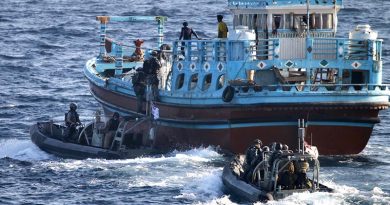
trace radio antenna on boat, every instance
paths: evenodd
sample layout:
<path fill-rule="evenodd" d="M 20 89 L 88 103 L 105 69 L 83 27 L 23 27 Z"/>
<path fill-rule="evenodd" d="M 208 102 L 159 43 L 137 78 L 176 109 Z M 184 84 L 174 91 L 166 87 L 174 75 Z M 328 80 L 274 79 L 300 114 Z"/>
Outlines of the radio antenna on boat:
<path fill-rule="evenodd" d="M 310 0 L 307 0 L 307 38 L 309 38 L 310 32 Z"/>
<path fill-rule="evenodd" d="M 298 152 L 303 154 L 305 151 L 305 145 L 304 147 L 305 139 L 305 128 L 306 130 L 305 120 L 303 119 L 298 119 Z"/>

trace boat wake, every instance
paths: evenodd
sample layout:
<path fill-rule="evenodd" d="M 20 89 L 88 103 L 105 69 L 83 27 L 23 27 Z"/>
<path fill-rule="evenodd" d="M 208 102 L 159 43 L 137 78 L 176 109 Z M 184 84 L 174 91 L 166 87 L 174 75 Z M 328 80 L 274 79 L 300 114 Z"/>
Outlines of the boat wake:
<path fill-rule="evenodd" d="M 82 160 L 65 159 L 57 158 L 42 151 L 28 140 L 12 139 L 0 140 L 0 159 L 12 159 L 32 162 L 31 167 L 41 172 L 43 177 L 66 184 L 71 184 L 72 189 L 94 190 L 99 189 L 112 194 L 120 192 L 129 193 L 144 192 L 145 197 L 130 199 L 137 203 L 151 203 L 160 201 L 164 198 L 172 203 L 176 202 L 198 204 L 232 204 L 243 203 L 224 193 L 224 188 L 221 178 L 223 165 L 229 159 L 218 153 L 214 147 L 198 148 L 186 151 L 174 151 L 168 154 L 151 157 L 141 157 L 133 159 L 117 160 L 92 159 Z M 361 201 L 369 203 L 386 204 L 390 199 L 390 195 L 379 187 L 375 187 L 371 190 L 359 190 L 353 187 L 334 183 L 333 175 L 327 175 L 322 183 L 336 190 L 336 193 L 298 193 L 278 201 L 270 201 L 265 204 L 342 204 L 346 202 L 352 203 Z M 68 175 L 77 177 L 68 177 L 65 181 L 63 177 Z M 123 200 L 114 198 L 107 201 Z M 13 165 L 18 162 L 7 162 Z M 259 202 L 255 204 L 264 204 Z M 84 198 L 79 196 L 81 200 Z"/>
<path fill-rule="evenodd" d="M 41 150 L 36 146 L 29 140 L 10 139 L 6 139 L 4 140 L 0 140 L 0 159 L 8 157 L 9 158 L 15 159 L 23 161 L 32 161 L 45 160 L 54 159 L 55 157 Z"/>

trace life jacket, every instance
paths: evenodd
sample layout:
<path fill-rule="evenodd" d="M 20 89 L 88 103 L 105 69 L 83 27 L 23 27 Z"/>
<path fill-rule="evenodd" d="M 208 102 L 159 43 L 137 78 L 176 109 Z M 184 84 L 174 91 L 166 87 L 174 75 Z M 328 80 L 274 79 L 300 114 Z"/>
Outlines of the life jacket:
<path fill-rule="evenodd" d="M 158 71 L 161 67 L 161 65 L 157 58 L 153 57 L 149 59 L 144 61 L 143 68 L 144 73 L 147 75 L 156 75 Z"/>
<path fill-rule="evenodd" d="M 149 59 L 145 59 L 147 60 L 144 60 L 143 67 L 143 71 L 146 75 L 147 73 L 147 75 L 152 73 L 152 68 L 151 63 Z"/>
<path fill-rule="evenodd" d="M 119 121 L 120 120 L 110 119 L 108 123 L 109 124 L 108 131 L 116 131 L 119 125 Z"/>
<path fill-rule="evenodd" d="M 145 73 L 141 71 L 137 71 L 132 77 L 132 81 L 133 87 L 136 86 L 136 85 L 141 83 L 144 82 L 145 78 Z"/>
<path fill-rule="evenodd" d="M 70 126 L 75 123 L 80 122 L 78 113 L 76 111 L 70 110 L 69 109 L 68 113 L 65 114 L 65 120 L 66 126 Z"/>

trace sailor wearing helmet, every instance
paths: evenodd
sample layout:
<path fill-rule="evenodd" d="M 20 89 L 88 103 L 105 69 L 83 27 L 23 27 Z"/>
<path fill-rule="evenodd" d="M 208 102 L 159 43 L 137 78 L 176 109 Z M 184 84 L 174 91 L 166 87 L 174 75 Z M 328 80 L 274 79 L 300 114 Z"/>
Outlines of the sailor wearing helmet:
<path fill-rule="evenodd" d="M 65 115 L 65 125 L 66 123 L 68 133 L 64 137 L 64 141 L 74 140 L 74 136 L 76 133 L 76 126 L 80 125 L 81 123 L 79 119 L 79 116 L 76 110 L 77 110 L 77 105 L 74 103 L 70 103 L 69 107 L 70 109 Z"/>
<path fill-rule="evenodd" d="M 152 51 L 151 54 L 151 58 L 147 60 L 144 61 L 143 70 L 146 75 L 147 75 L 146 80 L 148 85 L 151 85 L 152 91 L 152 96 L 154 101 L 157 101 L 158 99 L 158 90 L 159 80 L 158 75 L 159 77 L 160 70 L 162 66 L 161 63 L 158 58 L 158 54 L 157 51 Z"/>
<path fill-rule="evenodd" d="M 263 156 L 261 146 L 262 146 L 262 142 L 260 139 L 256 139 L 251 146 L 247 149 L 245 159 L 245 166 L 244 164 L 245 170 L 245 175 L 244 173 L 245 180 L 249 181 L 251 177 L 253 170 L 256 166 L 257 164 L 263 160 Z"/>

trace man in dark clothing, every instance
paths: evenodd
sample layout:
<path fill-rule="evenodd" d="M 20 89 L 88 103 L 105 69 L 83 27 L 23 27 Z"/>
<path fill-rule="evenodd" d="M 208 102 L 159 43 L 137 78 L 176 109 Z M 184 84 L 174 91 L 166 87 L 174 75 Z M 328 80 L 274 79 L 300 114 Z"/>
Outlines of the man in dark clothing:
<path fill-rule="evenodd" d="M 198 35 L 196 33 L 192 28 L 188 27 L 188 23 L 186 22 L 184 22 L 183 25 L 179 39 L 179 40 L 183 39 L 184 40 L 191 40 L 192 33 L 193 34 L 194 34 L 197 39 L 199 39 Z"/>
<path fill-rule="evenodd" d="M 301 161 L 296 164 L 297 169 L 296 172 L 297 179 L 296 180 L 296 187 L 299 189 L 311 188 L 312 186 L 311 182 L 310 181 L 307 177 L 307 174 L 306 174 L 308 170 L 310 165 L 309 164 L 307 161 Z"/>
<path fill-rule="evenodd" d="M 67 131 L 68 131 L 67 135 L 65 135 L 64 141 L 74 140 L 76 132 L 76 126 L 81 124 L 78 113 L 76 112 L 77 108 L 77 105 L 74 103 L 70 103 L 69 108 L 70 106 L 70 110 L 65 114 L 65 123 L 67 127 Z"/>
<path fill-rule="evenodd" d="M 137 113 L 141 113 L 142 111 L 142 104 L 144 97 L 146 87 L 145 83 L 146 84 L 145 80 L 146 78 L 145 74 L 142 70 L 138 70 L 138 68 L 135 74 L 134 74 L 132 78 L 132 82 L 133 88 L 137 98 Z"/>
<path fill-rule="evenodd" d="M 279 174 L 278 181 L 278 186 L 279 184 L 282 188 L 283 189 L 287 190 L 291 189 L 295 189 L 295 182 L 297 178 L 295 171 L 294 164 L 291 162 L 289 162 L 289 163 L 286 168 L 288 168 Z"/>
<path fill-rule="evenodd" d="M 150 59 L 144 61 L 143 70 L 146 75 L 147 75 L 146 78 L 147 85 L 151 85 L 152 91 L 152 95 L 153 99 L 151 100 L 157 101 L 158 99 L 158 87 L 159 81 L 158 76 L 160 69 L 162 66 L 160 62 L 157 57 L 158 55 L 157 51 L 154 51 L 150 54 L 152 55 Z"/>
<path fill-rule="evenodd" d="M 280 157 L 283 153 L 282 148 L 283 150 L 283 145 L 280 143 L 272 143 L 272 149 L 271 147 L 272 153 L 270 156 L 269 161 L 269 166 L 272 167 L 275 160 Z"/>
<path fill-rule="evenodd" d="M 183 25 L 179 39 L 180 40 L 191 40 L 191 37 L 193 33 L 194 35 L 197 39 L 199 39 L 198 35 L 196 33 L 192 28 L 188 27 L 188 23 L 186 22 L 184 22 Z M 182 42 L 182 46 L 181 48 L 183 56 L 185 56 L 184 47 L 185 49 L 185 42 Z"/>
<path fill-rule="evenodd" d="M 262 141 L 258 139 L 257 138 L 254 142 L 254 144 L 249 147 L 246 152 L 244 171 L 244 179 L 248 181 L 249 182 L 251 181 L 252 173 L 253 175 L 253 170 L 257 165 L 259 163 L 263 160 L 261 145 L 262 147 Z"/>
<path fill-rule="evenodd" d="M 115 112 L 114 113 L 111 119 L 107 122 L 103 132 L 105 133 L 104 141 L 103 146 L 103 148 L 108 149 L 112 143 L 112 141 L 118 128 L 119 124 L 119 113 Z"/>

